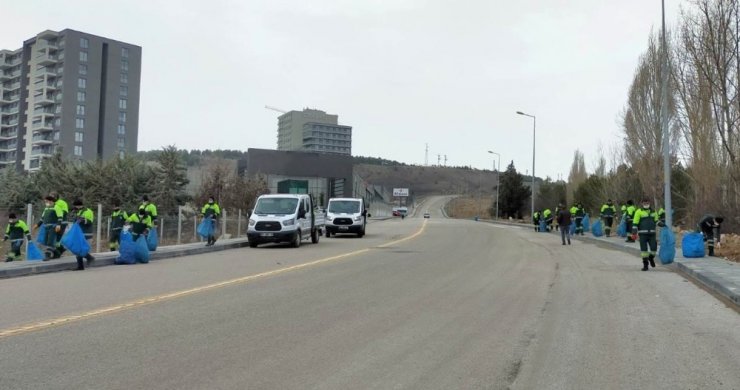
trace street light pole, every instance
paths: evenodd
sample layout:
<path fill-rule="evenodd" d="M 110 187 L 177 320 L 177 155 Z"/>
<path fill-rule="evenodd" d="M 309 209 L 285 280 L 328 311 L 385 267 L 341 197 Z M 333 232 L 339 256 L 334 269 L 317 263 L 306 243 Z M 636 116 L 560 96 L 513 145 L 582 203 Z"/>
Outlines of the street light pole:
<path fill-rule="evenodd" d="M 529 117 L 533 119 L 533 152 L 532 173 L 531 196 L 531 217 L 535 216 L 534 215 L 535 193 L 535 148 L 536 142 L 535 144 L 536 130 L 536 115 L 530 115 L 520 111 L 516 111 L 517 114 Z"/>
<path fill-rule="evenodd" d="M 668 110 L 667 106 L 668 92 L 668 64 L 665 19 L 665 1 L 662 0 L 662 57 L 661 92 L 661 123 L 663 139 L 664 169 L 664 194 L 665 216 L 666 227 L 672 228 L 671 180 L 670 161 L 670 130 L 668 122 Z"/>
<path fill-rule="evenodd" d="M 495 215 L 495 219 L 498 219 L 499 215 L 499 200 L 500 178 L 500 166 L 501 168 L 500 161 L 500 154 L 489 150 L 488 153 L 493 154 L 498 156 L 498 169 L 496 170 L 497 174 L 496 179 L 497 177 L 496 186 L 496 202 Z"/>

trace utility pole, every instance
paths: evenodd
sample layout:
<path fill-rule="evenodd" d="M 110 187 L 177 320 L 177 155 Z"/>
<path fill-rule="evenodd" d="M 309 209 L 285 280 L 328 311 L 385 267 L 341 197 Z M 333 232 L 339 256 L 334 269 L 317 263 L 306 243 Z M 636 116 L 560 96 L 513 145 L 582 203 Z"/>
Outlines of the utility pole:
<path fill-rule="evenodd" d="M 664 198 L 666 227 L 672 228 L 671 180 L 670 161 L 670 130 L 668 122 L 668 109 L 667 105 L 668 95 L 668 60 L 665 20 L 665 1 L 662 0 L 662 51 L 661 98 L 661 123 L 663 139 L 664 177 Z"/>
<path fill-rule="evenodd" d="M 437 166 L 440 166 L 441 159 L 441 155 L 439 153 L 437 156 Z"/>
<path fill-rule="evenodd" d="M 425 154 L 425 166 L 428 166 L 429 163 L 428 162 L 429 148 L 428 143 L 426 143 Z"/>
<path fill-rule="evenodd" d="M 447 155 L 444 155 L 444 165 L 446 168 L 447 164 Z"/>

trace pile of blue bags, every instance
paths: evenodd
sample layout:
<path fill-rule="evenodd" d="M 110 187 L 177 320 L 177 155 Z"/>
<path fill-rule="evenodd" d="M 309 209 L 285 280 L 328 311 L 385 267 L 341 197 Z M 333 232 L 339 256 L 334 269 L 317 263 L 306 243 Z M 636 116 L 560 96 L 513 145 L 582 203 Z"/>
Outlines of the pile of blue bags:
<path fill-rule="evenodd" d="M 583 231 L 586 232 L 590 231 L 590 219 L 589 214 L 586 213 L 582 221 L 582 223 Z"/>
<path fill-rule="evenodd" d="M 148 263 L 150 258 L 149 247 L 147 242 L 147 238 L 144 234 L 140 235 L 136 241 L 133 240 L 132 234 L 128 231 L 122 231 L 120 236 L 119 247 L 119 255 L 114 262 L 117 264 L 135 264 L 136 262 L 143 263 Z"/>
<path fill-rule="evenodd" d="M 60 242 L 64 247 L 75 255 L 80 257 L 84 257 L 88 255 L 90 251 L 90 246 L 85 237 L 78 223 L 74 223 L 65 233 Z"/>

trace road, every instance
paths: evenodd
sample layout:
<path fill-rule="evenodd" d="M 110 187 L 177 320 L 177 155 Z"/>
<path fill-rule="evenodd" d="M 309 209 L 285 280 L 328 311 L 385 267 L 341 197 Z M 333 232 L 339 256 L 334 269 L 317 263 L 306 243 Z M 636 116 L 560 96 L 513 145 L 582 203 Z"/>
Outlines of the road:
<path fill-rule="evenodd" d="M 364 239 L 339 236 L 295 249 L 284 247 L 249 248 L 154 262 L 147 265 L 105 267 L 79 272 L 63 272 L 0 281 L 0 389 L 594 389 L 739 389 L 740 315 L 703 290 L 663 267 L 640 273 L 641 262 L 633 256 L 576 241 L 573 246 L 562 246 L 554 235 L 472 221 L 444 219 L 439 210 L 446 198 L 433 196 L 419 208 L 432 214 L 429 220 L 418 217 L 371 223 Z"/>

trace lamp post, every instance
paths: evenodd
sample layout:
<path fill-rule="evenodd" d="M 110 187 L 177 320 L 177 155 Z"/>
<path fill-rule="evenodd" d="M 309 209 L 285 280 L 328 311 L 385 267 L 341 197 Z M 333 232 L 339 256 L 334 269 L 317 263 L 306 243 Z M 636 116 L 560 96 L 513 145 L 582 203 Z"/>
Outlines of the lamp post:
<path fill-rule="evenodd" d="M 515 112 L 520 115 L 529 117 L 533 119 L 533 151 L 532 174 L 531 197 L 531 216 L 534 216 L 535 192 L 535 150 L 536 128 L 536 116 L 528 114 L 520 111 Z"/>
<path fill-rule="evenodd" d="M 670 154 L 670 129 L 668 123 L 668 110 L 667 106 L 668 92 L 668 70 L 667 49 L 665 19 L 665 1 L 662 1 L 662 56 L 661 93 L 661 121 L 660 119 L 662 129 L 664 181 L 664 198 L 666 226 L 670 229 L 672 226 L 671 181 Z"/>
<path fill-rule="evenodd" d="M 496 189 L 496 202 L 495 215 L 495 219 L 498 219 L 499 201 L 500 176 L 500 154 L 489 150 L 488 153 L 491 154 L 498 156 L 498 170 L 496 170 L 497 174 Z M 495 159 L 494 162 L 495 164 Z"/>

